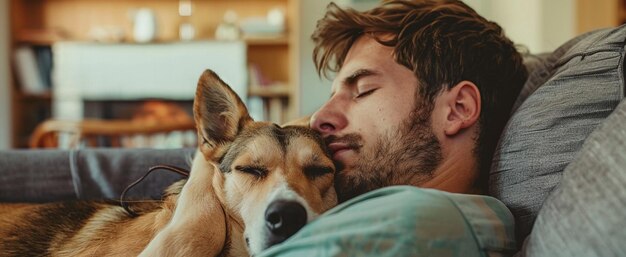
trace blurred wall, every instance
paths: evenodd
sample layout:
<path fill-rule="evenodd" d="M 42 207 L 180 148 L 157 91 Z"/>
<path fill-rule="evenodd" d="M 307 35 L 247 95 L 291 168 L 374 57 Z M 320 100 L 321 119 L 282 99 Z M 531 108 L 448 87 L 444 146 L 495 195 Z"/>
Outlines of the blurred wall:
<path fill-rule="evenodd" d="M 9 28 L 10 30 L 9 21 L 9 0 L 0 0 L 0 56 L 3 58 L 0 58 L 0 149 L 8 149 L 11 145 L 11 101 L 10 97 L 11 93 L 10 88 L 9 55 Z"/>
<path fill-rule="evenodd" d="M 301 85 L 300 94 L 300 116 L 309 115 L 313 113 L 329 98 L 331 82 L 327 79 L 321 78 L 317 75 L 313 61 L 312 56 L 314 45 L 310 37 L 315 28 L 317 21 L 324 16 L 326 7 L 331 1 L 329 0 L 318 0 L 314 1 L 300 1 L 300 19 L 299 35 L 300 47 L 298 56 L 301 71 L 299 84 Z"/>
<path fill-rule="evenodd" d="M 517 44 L 524 45 L 533 53 L 549 52 L 555 49 L 562 44 L 575 36 L 577 23 L 576 20 L 576 1 L 568 0 L 508 0 L 504 1 L 500 0 L 463 0 L 469 5 L 486 18 L 500 24 L 504 29 L 508 37 Z"/>
<path fill-rule="evenodd" d="M 299 32 L 300 50 L 299 56 L 301 72 L 300 75 L 300 83 L 301 87 L 300 94 L 300 116 L 309 115 L 315 112 L 330 96 L 331 81 L 323 77 L 318 76 L 313 61 L 312 56 L 314 45 L 310 38 L 316 26 L 317 21 L 323 17 L 326 11 L 326 6 L 331 2 L 335 2 L 339 5 L 344 6 L 348 6 L 358 10 L 365 10 L 369 9 L 377 4 L 378 0 L 318 0 L 314 1 L 300 1 L 300 12 L 301 16 Z"/>

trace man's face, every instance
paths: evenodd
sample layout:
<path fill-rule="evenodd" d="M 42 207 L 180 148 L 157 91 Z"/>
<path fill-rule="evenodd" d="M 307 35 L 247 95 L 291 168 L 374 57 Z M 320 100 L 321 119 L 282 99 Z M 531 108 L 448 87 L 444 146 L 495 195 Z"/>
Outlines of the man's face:
<path fill-rule="evenodd" d="M 424 103 L 417 99 L 418 82 L 412 71 L 394 61 L 392 47 L 385 47 L 366 35 L 356 41 L 349 51 L 342 66 L 333 83 L 331 98 L 312 116 L 311 126 L 323 134 L 333 154 L 333 159 L 339 168 L 335 184 L 340 201 L 344 201 L 358 195 L 381 187 L 393 185 L 419 185 L 431 179 L 434 171 L 441 159 L 441 151 L 437 139 L 432 132 L 430 124 L 430 108 L 425 107 Z"/>

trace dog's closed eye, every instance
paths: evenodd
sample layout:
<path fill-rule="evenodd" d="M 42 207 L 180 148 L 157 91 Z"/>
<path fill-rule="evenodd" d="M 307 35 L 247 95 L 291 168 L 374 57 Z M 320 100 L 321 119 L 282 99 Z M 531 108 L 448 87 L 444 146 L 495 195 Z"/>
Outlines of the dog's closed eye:
<path fill-rule="evenodd" d="M 304 172 L 307 177 L 311 179 L 334 173 L 334 169 L 330 167 L 325 166 L 311 165 L 312 166 L 307 166 L 304 168 Z"/>
<path fill-rule="evenodd" d="M 260 166 L 237 166 L 234 168 L 238 171 L 252 175 L 258 178 L 262 178 L 266 176 L 268 173 L 268 172 L 267 168 Z"/>

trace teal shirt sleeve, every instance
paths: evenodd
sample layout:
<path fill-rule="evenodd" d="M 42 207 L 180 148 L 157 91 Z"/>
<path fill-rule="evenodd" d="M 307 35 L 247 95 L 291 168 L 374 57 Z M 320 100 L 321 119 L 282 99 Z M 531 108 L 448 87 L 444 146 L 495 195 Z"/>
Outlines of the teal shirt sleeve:
<path fill-rule="evenodd" d="M 395 186 L 381 189 L 360 196 L 342 204 L 325 213 L 286 241 L 263 252 L 258 256 L 454 256 L 472 257 L 472 256 L 510 256 L 516 251 L 513 216 L 503 204 L 496 199 L 488 196 L 456 194 L 430 189 L 424 189 L 408 186 Z"/>

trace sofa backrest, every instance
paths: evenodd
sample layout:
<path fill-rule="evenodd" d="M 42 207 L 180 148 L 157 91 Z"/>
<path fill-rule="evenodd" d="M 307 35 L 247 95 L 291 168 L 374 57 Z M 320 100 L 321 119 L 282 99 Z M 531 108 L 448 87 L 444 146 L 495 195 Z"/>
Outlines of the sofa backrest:
<path fill-rule="evenodd" d="M 489 186 L 489 193 L 506 204 L 516 217 L 518 241 L 522 242 L 529 233 L 540 209 L 546 198 L 560 182 L 563 170 L 574 158 L 588 136 L 615 108 L 624 96 L 624 43 L 626 39 L 626 27 L 621 27 L 591 32 L 573 39 L 538 63 L 521 92 L 516 108 L 503 132 L 492 163 Z"/>
<path fill-rule="evenodd" d="M 582 256 L 588 257 L 605 256 L 626 256 L 626 206 L 626 131 L 623 126 L 626 122 L 626 100 L 623 100 L 612 114 L 586 139 L 582 149 L 578 152 L 574 160 L 566 168 L 559 184 L 543 204 L 532 229 L 519 256 L 535 257 Z"/>

